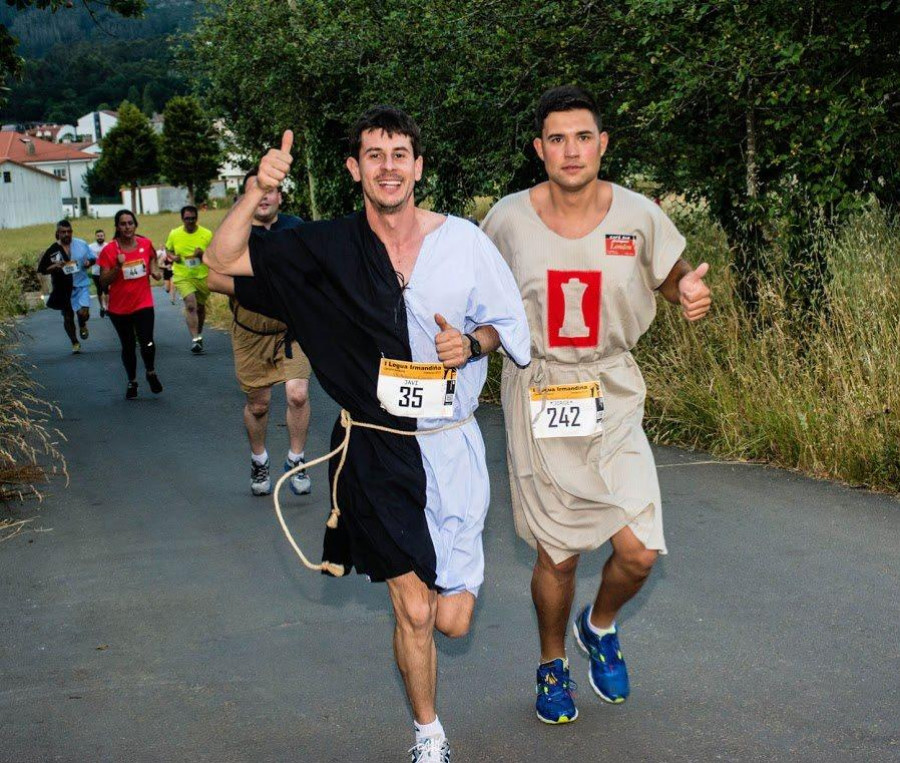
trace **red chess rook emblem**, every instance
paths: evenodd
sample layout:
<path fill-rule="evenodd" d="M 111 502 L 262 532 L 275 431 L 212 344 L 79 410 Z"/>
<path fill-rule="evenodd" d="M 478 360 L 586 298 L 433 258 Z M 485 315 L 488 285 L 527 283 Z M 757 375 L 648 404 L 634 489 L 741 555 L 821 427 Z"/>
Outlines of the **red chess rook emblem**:
<path fill-rule="evenodd" d="M 600 328 L 602 272 L 598 271 L 563 271 L 551 270 L 547 272 L 548 300 L 548 347 L 592 347 L 598 345 Z"/>
<path fill-rule="evenodd" d="M 636 235 L 632 234 L 606 234 L 605 239 L 605 249 L 607 255 L 620 256 L 636 256 Z"/>

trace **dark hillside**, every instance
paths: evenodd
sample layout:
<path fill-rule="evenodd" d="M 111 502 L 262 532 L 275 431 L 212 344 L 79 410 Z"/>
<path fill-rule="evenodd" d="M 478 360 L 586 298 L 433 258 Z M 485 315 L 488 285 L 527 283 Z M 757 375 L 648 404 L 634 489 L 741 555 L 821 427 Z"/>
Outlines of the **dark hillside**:
<path fill-rule="evenodd" d="M 94 20 L 85 9 L 78 7 L 53 14 L 40 10 L 16 11 L 4 6 L 0 10 L 0 20 L 19 41 L 18 53 L 27 60 L 24 80 L 13 83 L 8 101 L 0 113 L 1 122 L 40 121 L 74 122 L 81 115 L 99 107 L 114 108 L 126 97 L 147 111 L 160 110 L 172 95 L 187 92 L 187 86 L 174 68 L 171 35 L 192 27 L 198 3 L 187 0 L 152 0 L 144 19 L 124 19 L 102 11 Z"/>

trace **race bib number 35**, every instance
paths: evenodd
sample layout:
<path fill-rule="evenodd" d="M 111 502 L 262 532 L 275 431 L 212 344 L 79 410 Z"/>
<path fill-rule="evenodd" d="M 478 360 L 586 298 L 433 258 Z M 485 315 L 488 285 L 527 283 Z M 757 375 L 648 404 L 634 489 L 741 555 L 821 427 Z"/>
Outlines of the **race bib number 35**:
<path fill-rule="evenodd" d="M 125 262 L 122 267 L 123 278 L 127 280 L 137 279 L 146 276 L 147 273 L 145 261 L 141 260 Z"/>
<path fill-rule="evenodd" d="M 417 363 L 381 358 L 377 388 L 377 396 L 383 408 L 393 415 L 414 418 L 452 418 L 457 376 L 456 370 L 446 368 L 440 363 Z"/>
<path fill-rule="evenodd" d="M 75 262 L 68 262 L 62 267 L 62 272 L 67 275 L 73 275 L 79 271 L 79 265 Z"/>
<path fill-rule="evenodd" d="M 529 388 L 530 408 L 533 435 L 536 439 L 558 437 L 582 437 L 602 433 L 602 421 L 604 406 L 603 395 L 598 381 L 549 386 L 544 388 L 533 387 Z"/>

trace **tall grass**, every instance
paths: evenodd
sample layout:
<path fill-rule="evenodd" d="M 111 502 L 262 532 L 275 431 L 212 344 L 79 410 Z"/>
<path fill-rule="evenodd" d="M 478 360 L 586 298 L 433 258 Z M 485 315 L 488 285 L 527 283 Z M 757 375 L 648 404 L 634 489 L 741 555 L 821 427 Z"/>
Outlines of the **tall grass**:
<path fill-rule="evenodd" d="M 819 238 L 827 268 L 824 308 L 813 315 L 792 305 L 789 277 L 780 269 L 762 280 L 758 312 L 754 317 L 737 298 L 727 245 L 720 230 L 696 217 L 689 220 L 687 256 L 695 263 L 706 260 L 713 266 L 708 279 L 714 294 L 714 307 L 707 319 L 695 325 L 684 321 L 677 309 L 661 303 L 658 318 L 635 352 L 648 384 L 646 428 L 655 442 L 700 448 L 720 457 L 761 460 L 820 476 L 891 491 L 900 490 L 900 366 L 896 359 L 900 327 L 900 271 L 896 266 L 900 243 L 900 224 L 895 216 L 875 206 L 860 214 L 836 233 L 821 232 Z"/>
<path fill-rule="evenodd" d="M 47 482 L 51 474 L 65 474 L 65 461 L 58 447 L 62 435 L 51 425 L 51 419 L 60 415 L 58 408 L 42 399 L 40 386 L 32 378 L 19 350 L 20 330 L 16 317 L 26 312 L 23 291 L 33 289 L 34 267 L 24 268 L 12 257 L 0 258 L 0 502 L 8 506 L 0 518 L 0 543 L 18 534 L 30 520 L 16 517 L 11 511 L 9 504 L 30 497 L 41 497 L 39 485 Z"/>

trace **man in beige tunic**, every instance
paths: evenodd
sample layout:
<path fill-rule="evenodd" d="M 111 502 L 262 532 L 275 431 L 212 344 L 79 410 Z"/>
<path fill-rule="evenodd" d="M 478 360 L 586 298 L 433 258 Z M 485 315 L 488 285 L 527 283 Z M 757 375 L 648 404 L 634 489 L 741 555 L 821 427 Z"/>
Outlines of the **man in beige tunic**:
<path fill-rule="evenodd" d="M 524 369 L 505 358 L 501 391 L 507 426 L 508 461 L 516 532 L 538 551 L 531 586 L 539 626 L 541 661 L 537 673 L 537 714 L 541 721 L 554 724 L 574 721 L 578 714 L 572 696 L 565 646 L 565 634 L 574 596 L 578 556 L 611 540 L 612 548 L 595 601 L 583 609 L 573 625 L 576 641 L 590 656 L 589 680 L 594 691 L 606 702 L 622 703 L 630 690 L 615 619 L 621 607 L 639 591 L 659 553 L 666 553 L 659 488 L 654 460 L 642 426 L 645 385 L 630 351 L 655 318 L 657 290 L 673 304 L 681 304 L 687 320 L 701 319 L 710 307 L 710 293 L 702 279 L 709 267 L 705 263 L 694 270 L 680 257 L 686 242 L 663 211 L 647 197 L 597 178 L 607 139 L 594 98 L 579 87 L 558 87 L 544 93 L 538 106 L 534 146 L 547 171 L 548 181 L 497 202 L 482 225 L 509 264 L 521 291 L 531 330 L 532 364 Z"/>

